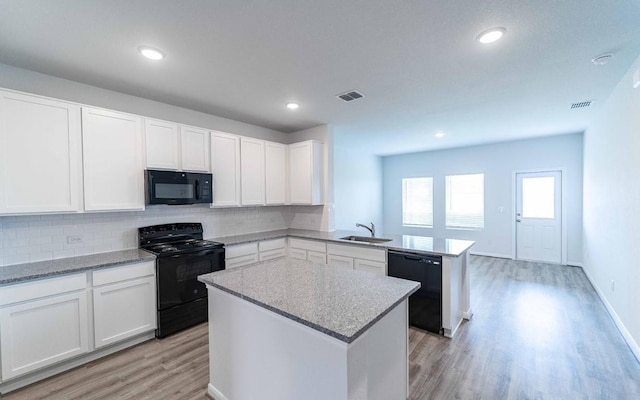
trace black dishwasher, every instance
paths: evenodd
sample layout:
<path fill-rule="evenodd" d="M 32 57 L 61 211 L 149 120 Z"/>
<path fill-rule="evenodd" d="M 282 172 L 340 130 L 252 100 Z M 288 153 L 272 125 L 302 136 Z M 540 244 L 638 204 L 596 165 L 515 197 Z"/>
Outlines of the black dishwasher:
<path fill-rule="evenodd" d="M 388 275 L 394 277 L 420 282 L 421 286 L 416 292 L 409 297 L 409 324 L 418 328 L 441 334 L 442 326 L 441 310 L 442 306 L 442 257 L 398 252 L 388 250 Z"/>

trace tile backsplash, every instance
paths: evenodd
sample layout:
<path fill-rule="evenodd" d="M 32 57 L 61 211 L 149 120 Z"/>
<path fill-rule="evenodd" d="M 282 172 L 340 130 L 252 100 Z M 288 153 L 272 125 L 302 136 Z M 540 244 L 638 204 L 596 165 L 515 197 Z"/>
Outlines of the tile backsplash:
<path fill-rule="evenodd" d="M 205 238 L 290 228 L 321 230 L 325 212 L 323 206 L 315 207 L 286 206 L 212 209 L 205 205 L 191 206 L 150 206 L 147 210 L 136 212 L 91 213 L 56 215 L 22 216 L 0 217 L 0 266 L 128 249 L 137 248 L 137 227 L 177 222 L 199 222 L 203 224 Z"/>

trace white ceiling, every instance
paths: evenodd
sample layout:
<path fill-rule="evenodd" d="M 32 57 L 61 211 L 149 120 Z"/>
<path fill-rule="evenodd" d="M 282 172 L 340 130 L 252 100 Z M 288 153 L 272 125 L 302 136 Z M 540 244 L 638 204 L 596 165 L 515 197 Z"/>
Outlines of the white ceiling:
<path fill-rule="evenodd" d="M 640 2 L 633 0 L 431 0 L 219 0 L 213 1 L 125 0 L 0 0 L 0 62 L 290 133 L 321 124 L 331 124 L 341 143 L 381 155 L 583 131 L 599 107 L 640 53 Z M 475 39 L 479 32 L 498 25 L 508 29 L 504 39 L 492 45 L 480 45 Z M 136 52 L 140 44 L 160 48 L 168 55 L 162 62 L 150 62 Z M 351 103 L 340 102 L 334 95 L 353 89 L 361 91 L 367 97 Z M 616 55 L 607 66 L 595 66 L 589 60 L 609 51 Z M 588 109 L 569 110 L 571 103 L 595 98 L 596 102 Z M 302 107 L 294 112 L 283 107 L 287 101 L 298 101 Z M 439 140 L 432 135 L 440 129 L 448 135 Z"/>

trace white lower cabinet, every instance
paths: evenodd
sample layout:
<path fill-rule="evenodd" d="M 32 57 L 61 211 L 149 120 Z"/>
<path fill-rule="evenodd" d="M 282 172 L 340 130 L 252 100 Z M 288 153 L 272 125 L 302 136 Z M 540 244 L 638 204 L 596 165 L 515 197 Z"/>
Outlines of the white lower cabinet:
<path fill-rule="evenodd" d="M 258 243 L 255 242 L 249 243 L 227 246 L 225 246 L 225 269 L 231 269 L 255 263 L 259 261 L 258 247 Z"/>
<path fill-rule="evenodd" d="M 2 372 L 2 380 L 4 381 L 88 352 L 88 303 L 86 273 L 81 273 L 62 277 L 17 284 L 0 288 L 0 345 Z"/>
<path fill-rule="evenodd" d="M 349 269 L 353 269 L 354 267 L 354 259 L 350 257 L 338 256 L 340 255 L 329 254 L 327 257 L 327 264 L 332 266 L 341 267 Z"/>
<path fill-rule="evenodd" d="M 327 246 L 327 264 L 332 266 L 341 267 L 369 272 L 381 275 L 387 275 L 386 256 L 386 250 L 381 249 L 367 248 L 366 247 L 329 243 Z"/>
<path fill-rule="evenodd" d="M 8 384 L 15 385 L 11 380 L 32 372 L 42 379 L 71 366 L 78 365 L 78 360 L 95 358 L 94 351 L 137 335 L 152 332 L 156 327 L 156 302 L 155 261 L 143 261 L 89 272 L 92 276 L 93 287 L 89 283 L 86 272 L 7 285 L 0 287 L 0 358 L 2 385 Z M 103 355 L 117 351 L 116 347 L 104 350 Z M 128 345 L 147 339 L 144 334 Z M 94 329 L 94 341 L 90 336 L 92 322 Z M 31 376 L 25 376 L 26 383 L 30 383 Z"/>
<path fill-rule="evenodd" d="M 156 328 L 156 300 L 155 277 L 155 262 L 145 262 L 136 264 L 100 270 L 93 272 L 93 283 L 94 331 L 95 347 L 99 348 Z"/>
<path fill-rule="evenodd" d="M 297 238 L 289 238 L 289 257 L 310 261 L 316 263 L 326 264 L 327 260 L 326 253 L 326 246 L 325 242 L 319 241 L 299 239 Z"/>
<path fill-rule="evenodd" d="M 270 260 L 286 256 L 286 238 L 279 238 L 262 241 L 228 246 L 225 246 L 225 269 L 230 269 L 252 264 L 257 262 Z"/>
<path fill-rule="evenodd" d="M 281 258 L 286 256 L 286 238 L 280 238 L 276 239 L 263 241 L 258 244 L 259 256 L 259 261 L 273 260 L 271 259 Z"/>

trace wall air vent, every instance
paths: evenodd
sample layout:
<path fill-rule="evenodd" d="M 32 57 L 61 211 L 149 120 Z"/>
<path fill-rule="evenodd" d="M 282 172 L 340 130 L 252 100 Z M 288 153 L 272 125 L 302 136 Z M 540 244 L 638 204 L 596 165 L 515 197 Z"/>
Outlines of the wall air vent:
<path fill-rule="evenodd" d="M 589 100 L 587 101 L 577 102 L 572 104 L 570 108 L 570 109 L 574 109 L 590 107 L 594 101 L 593 100 Z"/>
<path fill-rule="evenodd" d="M 358 99 L 362 98 L 365 96 L 363 94 L 355 90 L 353 90 L 337 95 L 336 97 L 346 102 L 349 102 Z"/>

